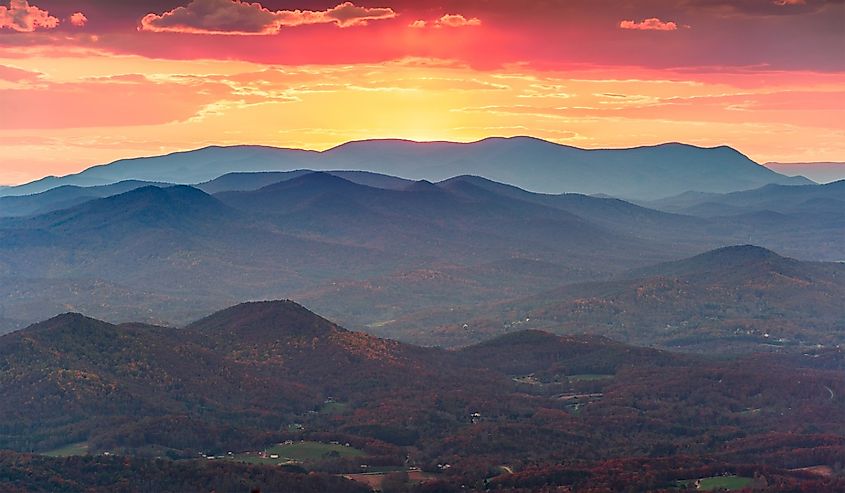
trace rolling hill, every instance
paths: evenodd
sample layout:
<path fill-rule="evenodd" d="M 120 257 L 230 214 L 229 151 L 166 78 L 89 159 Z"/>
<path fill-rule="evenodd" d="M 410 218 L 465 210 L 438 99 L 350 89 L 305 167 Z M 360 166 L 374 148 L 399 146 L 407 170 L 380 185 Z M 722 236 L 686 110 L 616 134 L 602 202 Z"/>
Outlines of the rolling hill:
<path fill-rule="evenodd" d="M 149 316 L 157 312 L 173 320 L 187 321 L 213 309 L 223 307 L 240 298 L 249 299 L 270 293 L 312 286 L 339 277 L 358 277 L 386 272 L 399 262 L 401 255 L 291 235 L 270 223 L 228 207 L 216 199 L 194 188 L 181 186 L 169 188 L 146 187 L 44 215 L 0 221 L 0 273 L 5 289 L 12 290 L 4 304 L 5 318 L 24 321 L 45 312 L 60 313 L 74 308 L 79 301 L 94 308 L 94 314 L 111 313 L 117 321 L 131 320 L 115 306 L 124 306 L 125 295 L 137 296 L 134 305 L 144 307 Z M 40 293 L 32 288 L 47 284 L 49 290 Z M 117 290 L 104 289 L 107 285 L 118 286 Z"/>
<path fill-rule="evenodd" d="M 275 172 L 229 173 L 207 182 L 196 185 L 196 187 L 208 193 L 253 191 L 271 185 L 315 172 L 310 170 L 296 170 L 288 172 Z M 327 173 L 347 180 L 354 183 L 379 188 L 398 190 L 402 190 L 411 185 L 412 181 L 399 178 L 392 176 L 362 171 L 327 171 Z"/>
<path fill-rule="evenodd" d="M 493 482 L 520 492 L 541 483 L 576 488 L 653 483 L 669 487 L 681 479 L 721 475 L 725 471 L 752 477 L 762 474 L 785 485 L 810 485 L 823 492 L 827 481 L 792 469 L 813 466 L 833 467 L 845 446 L 841 396 L 845 391 L 840 350 L 813 349 L 810 354 L 754 355 L 737 359 L 691 356 L 629 346 L 599 336 L 559 336 L 537 331 L 520 331 L 457 351 L 417 347 L 346 330 L 288 301 L 239 304 L 179 329 L 136 324 L 113 325 L 76 314 L 65 314 L 0 338 L 0 411 L 4 416 L 0 446 L 17 451 L 0 453 L 0 491 L 46 491 L 42 485 L 74 491 L 107 491 L 109 486 L 152 488 L 165 476 L 186 488 L 203 488 L 217 475 L 217 489 L 232 484 L 282 485 L 292 491 L 358 491 L 354 485 L 328 475 L 361 473 L 361 463 L 375 466 L 370 474 L 423 472 L 433 491 L 484 491 Z M 259 451 L 281 444 L 287 447 L 333 446 L 358 450 L 354 457 L 324 453 L 283 467 L 239 465 L 258 459 Z M 658 478 L 626 475 L 629 467 L 654 471 Z M 30 453 L 55 450 L 78 457 L 50 458 Z"/>
<path fill-rule="evenodd" d="M 119 182 L 109 185 L 86 187 L 70 185 L 60 186 L 47 191 L 31 195 L 0 197 L 0 217 L 13 217 L 43 214 L 54 211 L 69 208 L 97 198 L 102 198 L 123 193 L 147 186 L 170 186 L 169 184 L 138 181 L 131 180 Z"/>
<path fill-rule="evenodd" d="M 841 344 L 845 337 L 845 312 L 838 300 L 845 298 L 845 265 L 839 263 L 805 262 L 783 257 L 763 248 L 751 246 L 736 246 L 715 250 L 691 258 L 627 272 L 614 280 L 572 284 L 528 298 L 452 312 L 422 311 L 408 318 L 398 320 L 379 329 L 401 339 L 421 343 L 450 341 L 454 345 L 467 344 L 504 332 L 534 328 L 560 333 L 588 332 L 608 336 L 631 343 L 701 351 L 739 351 Z"/>
<path fill-rule="evenodd" d="M 138 426 L 130 418 L 142 417 L 152 420 L 181 420 L 186 415 L 206 427 L 222 426 L 229 429 L 266 427 L 268 422 L 304 413 L 332 395 L 339 399 L 359 399 L 378 388 L 382 379 L 407 385 L 409 390 L 449 376 L 435 371 L 436 364 L 427 365 L 432 351 L 347 331 L 289 302 L 270 302 L 239 305 L 204 318 L 181 330 L 135 324 L 112 325 L 76 314 L 65 314 L 0 338 L 0 366 L 3 370 L 3 405 L 9 430 L 32 426 L 39 430 L 27 440 L 44 441 L 31 446 L 50 448 L 52 441 L 108 435 L 110 428 Z M 4 436 L 3 447 L 24 448 L 11 431 Z M 194 446 L 212 448 L 222 437 L 209 436 Z M 267 439 L 259 434 L 250 438 Z"/>
<path fill-rule="evenodd" d="M 168 493 L 228 491 L 283 491 L 289 493 L 371 493 L 371 489 L 362 484 L 327 474 L 295 474 L 281 468 L 255 466 L 227 462 L 165 461 L 148 458 L 133 458 L 101 456 L 54 458 L 37 455 L 0 452 L 0 473 L 3 479 L 0 485 L 0 493 L 113 493 L 119 491 Z"/>

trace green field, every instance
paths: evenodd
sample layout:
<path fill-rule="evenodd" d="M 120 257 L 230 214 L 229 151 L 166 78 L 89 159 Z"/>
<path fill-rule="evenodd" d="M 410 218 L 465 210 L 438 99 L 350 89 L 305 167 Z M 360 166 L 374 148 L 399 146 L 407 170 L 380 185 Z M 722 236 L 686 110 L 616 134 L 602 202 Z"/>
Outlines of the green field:
<path fill-rule="evenodd" d="M 88 451 L 88 446 L 87 442 L 80 442 L 71 444 L 46 452 L 41 454 L 52 457 L 66 457 L 87 455 Z"/>
<path fill-rule="evenodd" d="M 320 414 L 340 414 L 344 412 L 348 406 L 346 403 L 338 402 L 328 402 L 323 405 L 319 411 Z"/>
<path fill-rule="evenodd" d="M 721 489 L 734 490 L 743 488 L 749 485 L 753 481 L 752 478 L 733 476 L 725 476 L 721 477 L 703 478 L 700 483 L 699 490 L 704 491 L 711 491 Z"/>
<path fill-rule="evenodd" d="M 614 378 L 615 375 L 609 374 L 579 374 L 577 375 L 571 375 L 567 377 L 570 381 L 589 381 L 602 380 Z"/>
<path fill-rule="evenodd" d="M 242 453 L 234 456 L 234 460 L 256 464 L 275 464 L 295 462 L 313 462 L 334 456 L 339 457 L 354 457 L 366 455 L 363 451 L 342 445 L 306 441 L 289 444 L 280 444 L 266 449 L 266 457 L 260 457 L 258 452 Z M 271 455 L 278 455 L 278 458 L 270 458 Z"/>
<path fill-rule="evenodd" d="M 724 489 L 727 490 L 737 490 L 747 487 L 753 480 L 752 478 L 736 476 L 713 476 L 715 477 L 704 478 L 700 479 L 700 483 L 698 489 L 700 491 L 712 491 Z M 679 485 L 686 487 L 692 486 L 695 482 L 694 480 L 687 480 L 685 481 L 679 481 Z"/>

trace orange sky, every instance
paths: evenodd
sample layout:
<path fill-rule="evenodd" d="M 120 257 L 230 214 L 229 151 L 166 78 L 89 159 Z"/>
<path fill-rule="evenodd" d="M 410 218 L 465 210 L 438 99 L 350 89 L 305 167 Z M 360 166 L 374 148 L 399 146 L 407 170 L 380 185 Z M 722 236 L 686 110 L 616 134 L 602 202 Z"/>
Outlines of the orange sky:
<path fill-rule="evenodd" d="M 355 4 L 331 2 L 280 2 L 244 3 L 232 0 L 155 1 L 132 7 L 102 0 L 48 1 L 0 0 L 0 183 L 19 183 L 50 174 L 64 174 L 118 158 L 155 154 L 204 146 L 248 143 L 322 149 L 353 139 L 396 137 L 423 140 L 474 140 L 493 135 L 530 135 L 580 147 L 618 147 L 674 141 L 703 145 L 731 144 L 757 161 L 845 161 L 845 35 L 842 31 L 843 2 L 805 0 L 792 4 L 766 0 L 741 2 L 674 0 L 636 2 L 538 2 L 469 1 L 434 4 L 390 1 Z"/>

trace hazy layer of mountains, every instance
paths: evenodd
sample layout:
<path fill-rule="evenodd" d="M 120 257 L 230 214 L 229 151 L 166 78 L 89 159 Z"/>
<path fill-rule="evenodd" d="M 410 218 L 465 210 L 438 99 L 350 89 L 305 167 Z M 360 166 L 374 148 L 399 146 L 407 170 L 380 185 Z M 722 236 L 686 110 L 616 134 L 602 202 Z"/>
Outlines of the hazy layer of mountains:
<path fill-rule="evenodd" d="M 845 210 L 845 180 L 819 185 L 785 186 L 781 185 L 767 185 L 758 189 L 722 194 L 689 192 L 672 197 L 643 203 L 651 207 L 665 211 L 703 217 L 738 216 L 769 211 L 780 214 L 837 214 Z"/>
<path fill-rule="evenodd" d="M 440 181 L 459 175 L 476 175 L 536 192 L 551 193 L 576 192 L 647 200 L 675 195 L 692 190 L 702 192 L 729 192 L 755 188 L 768 184 L 808 184 L 813 182 L 801 177 L 788 178 L 756 163 L 730 147 L 703 148 L 676 143 L 627 149 L 588 150 L 565 146 L 529 137 L 509 138 L 491 138 L 468 144 L 444 142 L 421 143 L 397 140 L 378 140 L 351 142 L 323 152 L 253 146 L 213 147 L 155 157 L 122 160 L 106 165 L 92 167 L 78 174 L 59 178 L 50 177 L 25 185 L 0 190 L 2 195 L 18 195 L 42 192 L 62 185 L 95 186 L 130 180 L 192 184 L 208 181 L 230 172 L 292 171 L 304 169 L 319 170 L 350 170 L 376 172 L 416 180 Z"/>
<path fill-rule="evenodd" d="M 369 141 L 350 143 L 322 153 L 259 147 L 209 148 L 161 157 L 124 160 L 64 178 L 51 178 L 0 192 L 0 237 L 0 330 L 9 330 L 72 309 L 114 322 L 134 320 L 182 325 L 204 313 L 248 299 L 295 298 L 351 327 L 430 344 L 472 343 L 479 337 L 457 333 L 426 336 L 418 333 L 421 321 L 464 324 L 475 308 L 543 295 L 567 285 L 610 281 L 628 271 L 730 245 L 755 244 L 801 260 L 838 261 L 845 259 L 845 189 L 842 182 L 818 185 L 772 173 L 729 148 L 704 149 L 676 144 L 624 150 L 586 151 L 529 138 L 491 139 L 470 144 Z M 603 197 L 577 193 L 547 194 L 527 191 L 517 185 L 538 189 L 601 192 Z M 669 344 L 670 337 L 640 339 L 630 333 L 627 340 Z M 606 195 L 643 196 L 636 204 Z M 437 319 L 444 312 L 461 315 Z"/>
<path fill-rule="evenodd" d="M 571 283 L 607 280 L 630 269 L 687 257 L 716 247 L 753 242 L 796 258 L 833 261 L 845 258 L 845 212 L 834 206 L 843 194 L 840 185 L 775 186 L 723 196 L 739 202 L 747 213 L 724 217 L 706 217 L 658 211 L 616 199 L 573 194 L 544 195 L 474 176 L 459 176 L 438 183 L 409 181 L 375 173 L 298 171 L 291 173 L 228 174 L 195 187 L 151 185 L 145 182 L 125 182 L 99 187 L 62 187 L 30 196 L 0 198 L 0 205 L 44 213 L 0 219 L 0 323 L 7 330 L 72 309 L 110 320 L 182 324 L 206 312 L 247 299 L 295 298 L 350 326 L 433 344 L 454 344 L 451 334 L 440 341 L 413 333 L 430 311 L 459 310 L 540 294 Z"/>
<path fill-rule="evenodd" d="M 845 163 L 841 162 L 820 162 L 798 163 L 786 163 L 770 162 L 765 164 L 766 167 L 784 175 L 791 176 L 803 176 L 819 183 L 828 183 L 845 179 Z"/>

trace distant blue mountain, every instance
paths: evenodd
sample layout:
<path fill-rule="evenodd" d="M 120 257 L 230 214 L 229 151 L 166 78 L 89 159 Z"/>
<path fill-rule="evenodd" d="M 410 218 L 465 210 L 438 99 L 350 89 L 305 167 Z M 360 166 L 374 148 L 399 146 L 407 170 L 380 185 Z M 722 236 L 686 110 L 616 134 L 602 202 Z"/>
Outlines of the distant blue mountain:
<path fill-rule="evenodd" d="M 169 186 L 169 184 L 130 180 L 107 185 L 93 186 L 86 187 L 73 185 L 64 185 L 39 193 L 28 195 L 0 197 L 0 217 L 11 217 L 41 214 L 74 206 L 97 198 L 101 198 L 126 192 L 149 185 Z"/>
<path fill-rule="evenodd" d="M 845 215 L 845 179 L 821 185 L 787 186 L 771 184 L 756 189 L 725 194 L 707 193 L 686 193 L 644 204 L 661 210 L 704 217 L 733 216 L 767 211 L 785 214 L 805 213 Z"/>
<path fill-rule="evenodd" d="M 51 177 L 21 186 L 0 190 L 1 195 L 21 195 L 41 192 L 62 185 L 93 186 L 128 180 L 136 180 L 188 184 L 202 183 L 232 172 L 292 171 L 305 169 L 369 171 L 415 180 L 439 181 L 458 175 L 476 175 L 536 192 L 551 193 L 576 192 L 646 200 L 672 196 L 689 190 L 720 193 L 752 189 L 768 184 L 796 185 L 813 183 L 802 177 L 787 177 L 760 165 L 730 147 L 703 148 L 677 143 L 627 149 L 586 150 L 557 144 L 530 137 L 490 138 L 472 143 L 435 142 L 423 143 L 399 140 L 374 140 L 351 142 L 323 152 L 255 146 L 213 147 L 155 157 L 122 160 L 106 165 L 92 167 L 78 174 L 59 178 Z"/>
<path fill-rule="evenodd" d="M 312 170 L 295 170 L 293 171 L 269 172 L 239 172 L 229 173 L 204 183 L 198 184 L 197 188 L 212 194 L 221 192 L 234 191 L 253 191 L 280 182 L 289 180 L 312 173 Z M 329 173 L 355 183 L 377 188 L 399 190 L 404 189 L 414 182 L 392 176 L 362 171 L 330 171 Z"/>

